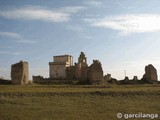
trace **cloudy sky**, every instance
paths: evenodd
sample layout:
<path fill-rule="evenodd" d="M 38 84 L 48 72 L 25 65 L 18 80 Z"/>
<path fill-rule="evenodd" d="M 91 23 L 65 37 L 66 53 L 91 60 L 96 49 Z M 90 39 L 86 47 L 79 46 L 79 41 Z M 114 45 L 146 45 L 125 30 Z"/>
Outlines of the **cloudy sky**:
<path fill-rule="evenodd" d="M 10 78 L 10 69 L 11 65 L 20 61 L 20 60 L 29 61 L 30 78 L 34 75 L 42 75 L 45 77 L 49 77 L 49 67 L 48 62 L 53 61 L 53 56 L 60 55 L 69 54 L 74 57 L 74 62 L 76 62 L 81 51 L 85 53 L 88 59 L 88 64 L 90 65 L 93 59 L 97 59 L 101 61 L 103 68 L 105 74 L 110 73 L 115 78 L 120 79 L 124 79 L 124 71 L 126 70 L 128 78 L 132 78 L 136 74 L 140 79 L 144 73 L 144 67 L 149 64 L 153 64 L 156 68 L 160 76 L 160 4 L 160 0 L 78 0 L 5 0 L 0 0 L 0 76 L 6 78 Z"/>

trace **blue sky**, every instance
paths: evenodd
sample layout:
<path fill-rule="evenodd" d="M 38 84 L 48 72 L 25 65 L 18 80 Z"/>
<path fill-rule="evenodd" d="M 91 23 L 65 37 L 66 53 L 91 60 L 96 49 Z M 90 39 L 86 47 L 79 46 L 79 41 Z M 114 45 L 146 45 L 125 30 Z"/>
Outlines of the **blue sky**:
<path fill-rule="evenodd" d="M 11 65 L 20 61 L 20 60 L 29 61 L 30 79 L 31 79 L 33 75 L 42 75 L 45 77 L 49 77 L 49 67 L 48 62 L 53 61 L 53 56 L 60 55 L 69 54 L 74 57 L 74 62 L 76 62 L 81 51 L 85 53 L 88 59 L 88 64 L 90 65 L 93 59 L 97 59 L 101 61 L 104 72 L 104 74 L 111 73 L 113 78 L 124 79 L 124 70 L 127 70 L 127 76 L 132 79 L 135 74 L 140 78 L 144 75 L 144 67 L 149 64 L 153 64 L 157 69 L 158 75 L 160 75 L 160 46 L 159 48 L 160 40 L 160 7 L 159 9 L 160 1 L 158 0 L 83 0 L 79 1 L 75 0 L 0 0 L 0 72 L 0 76 L 6 78 L 10 78 L 10 70 Z"/>

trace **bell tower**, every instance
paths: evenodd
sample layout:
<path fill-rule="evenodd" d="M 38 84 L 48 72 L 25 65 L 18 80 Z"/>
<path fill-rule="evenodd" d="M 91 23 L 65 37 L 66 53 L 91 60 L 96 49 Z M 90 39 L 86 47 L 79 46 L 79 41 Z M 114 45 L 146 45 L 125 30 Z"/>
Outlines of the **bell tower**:
<path fill-rule="evenodd" d="M 84 65 L 88 66 L 87 63 L 87 58 L 86 58 L 84 53 L 82 52 L 81 51 L 79 58 L 78 59 L 78 63 L 81 64 L 86 64 Z"/>

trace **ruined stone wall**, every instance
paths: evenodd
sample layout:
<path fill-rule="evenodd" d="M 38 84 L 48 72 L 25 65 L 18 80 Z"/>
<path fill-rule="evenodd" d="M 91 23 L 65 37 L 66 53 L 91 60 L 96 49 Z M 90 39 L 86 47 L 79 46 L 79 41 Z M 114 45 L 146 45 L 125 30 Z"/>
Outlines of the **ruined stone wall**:
<path fill-rule="evenodd" d="M 138 81 L 138 77 L 136 76 L 134 76 L 133 79 L 133 81 Z"/>
<path fill-rule="evenodd" d="M 90 65 L 88 73 L 88 78 L 92 85 L 93 84 L 100 84 L 102 82 L 103 78 L 103 72 L 101 64 L 98 60 L 93 60 L 93 64 L 91 65 Z"/>
<path fill-rule="evenodd" d="M 11 68 L 11 74 L 12 84 L 23 85 L 23 84 L 27 84 L 29 82 L 28 78 L 29 80 L 29 73 L 28 66 L 28 62 L 19 61 L 21 62 L 12 65 Z"/>
<path fill-rule="evenodd" d="M 81 70 L 81 80 L 87 80 L 88 78 L 88 73 L 89 67 L 83 67 Z"/>
<path fill-rule="evenodd" d="M 37 76 L 32 76 L 33 83 L 37 83 L 39 81 L 44 79 L 43 76 L 39 76 L 41 75 Z"/>
<path fill-rule="evenodd" d="M 79 58 L 78 59 L 78 63 L 75 63 L 75 78 L 81 80 L 87 80 L 88 75 L 86 74 L 88 74 L 88 70 L 87 59 L 85 56 L 86 55 L 82 52 L 81 51 Z"/>
<path fill-rule="evenodd" d="M 58 56 L 55 60 L 54 62 L 50 62 L 49 65 L 50 63 L 50 78 L 59 78 L 60 76 L 58 75 L 64 75 L 64 76 L 60 78 L 63 78 L 69 80 L 78 80 L 82 82 L 83 81 L 88 81 L 88 80 L 93 84 L 100 84 L 102 82 L 103 78 L 103 72 L 101 64 L 98 60 L 93 60 L 93 64 L 89 67 L 88 68 L 87 59 L 84 53 L 82 51 L 79 56 L 78 61 L 74 66 L 65 66 L 67 65 L 62 62 L 62 61 L 66 60 L 64 59 L 60 60 L 61 56 Z M 63 67 L 64 65 L 64 69 Z M 65 69 L 65 73 L 64 71 Z"/>
<path fill-rule="evenodd" d="M 149 83 L 153 83 L 158 81 L 158 77 L 156 68 L 152 65 L 150 63 L 149 65 L 145 67 L 145 73 L 142 79 L 143 80 Z"/>
<path fill-rule="evenodd" d="M 111 80 L 112 76 L 111 78 L 111 74 L 108 74 L 104 76 L 104 80 L 107 81 Z"/>
<path fill-rule="evenodd" d="M 75 79 L 81 79 L 81 68 L 80 64 L 76 63 L 78 64 L 75 64 Z"/>
<path fill-rule="evenodd" d="M 69 80 L 74 80 L 75 78 L 75 66 L 69 66 L 71 67 L 67 67 L 66 70 L 66 79 Z"/>
<path fill-rule="evenodd" d="M 89 80 L 92 84 L 100 84 L 102 82 L 103 78 L 103 72 L 101 64 L 98 60 L 93 60 L 93 64 L 89 67 L 88 68 L 87 62 L 87 58 L 86 58 L 84 53 L 82 52 L 81 52 L 79 57 L 78 59 L 78 63 L 75 63 L 75 66 L 71 67 L 68 67 L 66 71 L 67 80 L 68 79 L 73 79 L 71 78 L 81 81 L 85 81 Z"/>
<path fill-rule="evenodd" d="M 57 79 L 62 78 L 64 79 L 66 76 L 66 72 L 65 74 L 66 68 L 67 66 L 65 64 L 61 64 L 53 63 L 54 64 L 50 64 L 50 78 L 59 78 Z"/>

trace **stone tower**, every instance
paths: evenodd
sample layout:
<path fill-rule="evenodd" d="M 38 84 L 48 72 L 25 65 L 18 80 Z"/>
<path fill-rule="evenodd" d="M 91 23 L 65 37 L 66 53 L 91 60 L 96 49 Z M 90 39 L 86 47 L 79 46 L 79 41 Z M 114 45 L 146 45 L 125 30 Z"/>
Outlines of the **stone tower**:
<path fill-rule="evenodd" d="M 143 76 L 142 80 L 143 80 L 149 83 L 157 83 L 158 81 L 158 77 L 156 68 L 151 64 L 149 64 L 149 65 L 145 67 L 145 74 Z"/>
<path fill-rule="evenodd" d="M 75 77 L 76 79 L 85 80 L 87 79 L 87 75 L 88 67 L 87 62 L 87 58 L 86 58 L 84 53 L 82 52 L 81 51 L 79 58 L 78 59 L 78 63 L 75 63 Z"/>
<path fill-rule="evenodd" d="M 67 78 L 66 77 L 66 68 L 72 66 L 73 66 L 73 57 L 70 55 L 62 55 L 58 56 L 55 56 L 53 57 L 54 61 L 53 62 L 49 62 L 49 70 L 50 68 L 49 72 L 51 72 L 49 74 L 50 78 L 63 79 Z"/>
<path fill-rule="evenodd" d="M 19 61 L 21 62 L 12 65 L 11 68 L 11 74 L 12 84 L 20 85 L 27 84 L 29 80 L 28 81 L 29 77 L 28 62 L 23 61 Z"/>
<path fill-rule="evenodd" d="M 89 80 L 91 83 L 92 84 L 100 84 L 102 82 L 103 78 L 103 72 L 101 63 L 97 60 L 93 60 L 93 62 L 90 66 L 89 68 L 88 75 Z"/>

